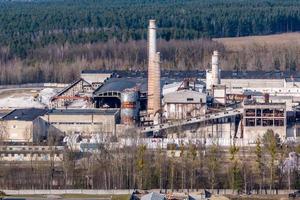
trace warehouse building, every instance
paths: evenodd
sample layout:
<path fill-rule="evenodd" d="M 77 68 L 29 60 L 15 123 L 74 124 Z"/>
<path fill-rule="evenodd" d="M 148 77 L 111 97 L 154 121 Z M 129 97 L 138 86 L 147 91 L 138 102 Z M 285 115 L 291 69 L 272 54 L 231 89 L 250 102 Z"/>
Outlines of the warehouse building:
<path fill-rule="evenodd" d="M 166 94 L 163 99 L 163 109 L 164 117 L 168 120 L 176 120 L 185 119 L 202 115 L 204 115 L 206 111 L 206 94 L 191 90 L 180 90 L 170 93 Z"/>
<path fill-rule="evenodd" d="M 92 134 L 101 134 L 109 136 L 115 135 L 116 131 L 116 124 L 120 122 L 120 116 L 119 109 L 107 109 L 103 110 L 99 109 L 53 109 L 48 112 L 42 117 L 44 121 L 46 121 L 49 126 L 49 129 L 55 130 L 63 135 L 68 135 L 78 133 L 84 136 L 88 136 Z"/>
<path fill-rule="evenodd" d="M 244 126 L 243 133 L 243 137 L 247 140 L 254 140 L 258 137 L 262 137 L 268 130 L 273 130 L 276 135 L 277 133 L 279 137 L 284 140 L 286 137 L 286 132 L 287 128 L 286 123 L 286 107 L 284 103 L 263 103 L 249 102 L 245 102 L 244 107 L 243 122 Z"/>
<path fill-rule="evenodd" d="M 16 109 L 7 114 L 8 115 L 3 116 L 0 122 L 2 138 L 3 141 L 8 142 L 34 143 L 38 143 L 46 139 L 47 135 L 47 126 L 45 122 L 39 117 L 43 115 L 48 111 L 44 109 L 30 108 L 28 109 Z"/>

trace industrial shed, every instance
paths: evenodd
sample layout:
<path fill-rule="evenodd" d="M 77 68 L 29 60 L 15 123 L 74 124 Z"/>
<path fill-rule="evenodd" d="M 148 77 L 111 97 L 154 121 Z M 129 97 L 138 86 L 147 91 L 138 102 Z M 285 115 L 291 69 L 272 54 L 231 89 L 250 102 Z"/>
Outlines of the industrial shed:
<path fill-rule="evenodd" d="M 185 119 L 191 117 L 193 117 L 205 114 L 206 106 L 206 94 L 191 90 L 180 90 L 178 91 L 174 91 L 176 92 L 166 94 L 163 99 L 163 109 L 164 117 L 167 119 Z"/>
<path fill-rule="evenodd" d="M 105 82 L 105 84 L 94 91 L 93 96 L 94 101 L 96 109 L 97 108 L 107 107 L 112 108 L 120 108 L 121 106 L 121 93 L 125 91 L 127 89 L 137 88 L 141 94 L 140 98 L 146 100 L 147 84 L 146 80 L 142 78 L 133 78 L 127 77 L 125 78 L 111 78 Z"/>
<path fill-rule="evenodd" d="M 44 115 L 43 118 L 49 125 L 49 130 L 55 130 L 60 133 L 64 135 L 72 134 L 77 133 L 81 134 L 83 136 L 88 136 L 92 134 L 114 135 L 116 130 L 115 129 L 116 124 L 120 121 L 119 113 L 119 109 L 107 109 L 103 110 L 99 109 L 53 109 Z"/>
<path fill-rule="evenodd" d="M 80 78 L 69 85 L 61 91 L 58 94 L 51 98 L 51 107 L 54 108 L 63 108 L 72 107 L 72 104 L 76 102 L 77 101 L 84 101 L 88 104 L 90 100 L 91 95 L 94 90 L 94 88 L 91 84 L 84 80 L 85 79 Z"/>
<path fill-rule="evenodd" d="M 47 134 L 46 123 L 39 117 L 47 113 L 47 110 L 34 108 L 30 108 L 28 109 L 16 109 L 6 115 L 1 119 L 0 123 L 2 135 L 4 141 L 13 142 L 28 142 L 33 143 L 31 142 L 37 143 L 46 138 Z"/>

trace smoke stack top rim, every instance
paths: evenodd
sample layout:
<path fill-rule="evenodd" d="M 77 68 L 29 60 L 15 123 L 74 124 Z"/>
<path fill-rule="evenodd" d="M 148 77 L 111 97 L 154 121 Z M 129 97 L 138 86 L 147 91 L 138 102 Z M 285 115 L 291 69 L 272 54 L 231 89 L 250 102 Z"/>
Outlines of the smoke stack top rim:
<path fill-rule="evenodd" d="M 149 29 L 156 29 L 156 20 L 152 19 L 150 20 L 149 21 Z"/>

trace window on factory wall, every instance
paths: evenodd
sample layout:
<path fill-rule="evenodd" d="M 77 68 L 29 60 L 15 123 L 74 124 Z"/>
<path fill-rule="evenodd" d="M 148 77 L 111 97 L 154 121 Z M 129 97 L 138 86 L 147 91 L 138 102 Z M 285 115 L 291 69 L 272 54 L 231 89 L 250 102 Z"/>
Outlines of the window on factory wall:
<path fill-rule="evenodd" d="M 16 125 L 12 125 L 12 128 L 17 128 L 17 126 Z"/>
<path fill-rule="evenodd" d="M 262 119 L 256 119 L 256 126 L 261 126 L 262 125 L 261 120 Z"/>
<path fill-rule="evenodd" d="M 273 126 L 273 119 L 263 119 L 262 122 L 263 126 Z"/>
<path fill-rule="evenodd" d="M 277 117 L 284 117 L 284 109 L 275 109 L 274 112 L 274 116 Z"/>
<path fill-rule="evenodd" d="M 261 109 L 257 109 L 256 112 L 256 116 L 259 117 L 261 116 Z"/>
<path fill-rule="evenodd" d="M 245 113 L 246 111 L 246 116 L 253 116 L 251 117 L 255 116 L 255 109 L 246 109 Z"/>
<path fill-rule="evenodd" d="M 255 119 L 253 118 L 246 118 L 246 126 L 255 126 Z"/>
<path fill-rule="evenodd" d="M 284 120 L 282 119 L 275 119 L 274 121 L 274 125 L 277 126 L 284 126 Z"/>
<path fill-rule="evenodd" d="M 263 116 L 266 117 L 273 117 L 273 110 L 271 109 L 263 109 Z"/>

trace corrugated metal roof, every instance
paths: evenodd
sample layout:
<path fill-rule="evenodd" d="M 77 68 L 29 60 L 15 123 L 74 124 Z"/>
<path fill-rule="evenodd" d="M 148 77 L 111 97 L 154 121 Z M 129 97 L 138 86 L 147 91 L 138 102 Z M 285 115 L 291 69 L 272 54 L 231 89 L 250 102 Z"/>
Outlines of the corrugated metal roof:
<path fill-rule="evenodd" d="M 145 79 L 141 78 L 110 78 L 101 86 L 96 90 L 94 91 L 94 95 L 96 95 L 107 92 L 122 92 L 126 89 L 135 88 L 133 87 L 138 87 L 140 90 L 142 92 L 147 90 L 147 83 Z"/>
<path fill-rule="evenodd" d="M 27 121 L 31 121 L 35 119 L 40 116 L 41 116 L 48 112 L 47 111 L 46 109 L 30 108 L 26 108 L 28 109 L 16 109 L 11 112 L 3 117 L 2 116 L 2 120 L 10 120 Z"/>
<path fill-rule="evenodd" d="M 145 78 L 137 77 L 139 78 L 124 77 L 122 78 L 111 78 L 107 80 L 104 84 L 97 89 L 95 90 L 93 94 L 96 96 L 102 93 L 109 92 L 120 92 L 120 93 L 127 89 L 131 89 L 132 88 L 137 87 L 141 93 L 147 93 L 147 79 Z M 178 81 L 177 79 L 172 78 L 162 77 L 161 80 L 161 87 L 163 87 L 163 85 L 171 83 Z"/>

